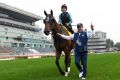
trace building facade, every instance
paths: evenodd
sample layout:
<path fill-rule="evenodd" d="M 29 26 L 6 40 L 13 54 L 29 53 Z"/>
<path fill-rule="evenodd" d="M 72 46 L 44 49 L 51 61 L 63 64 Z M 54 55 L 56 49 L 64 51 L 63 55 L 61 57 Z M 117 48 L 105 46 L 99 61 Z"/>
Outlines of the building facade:
<path fill-rule="evenodd" d="M 53 44 L 50 39 L 49 41 L 47 38 L 47 36 L 46 38 L 42 32 L 42 30 L 43 29 L 39 28 L 39 26 L 35 24 L 36 21 L 44 19 L 42 17 L 28 12 L 14 7 L 12 7 L 8 5 L 1 3 L 0 4 L 0 46 L 11 47 L 23 47 L 28 48 L 26 47 L 31 48 L 53 48 Z"/>
<path fill-rule="evenodd" d="M 106 50 L 106 44 L 107 34 L 105 32 L 97 31 L 96 32 L 92 32 L 92 35 L 91 36 L 88 40 L 88 50 L 91 51 L 96 52 L 94 53 L 102 52 L 106 52 L 107 48 Z M 91 33 L 91 32 L 87 32 L 90 33 Z"/>

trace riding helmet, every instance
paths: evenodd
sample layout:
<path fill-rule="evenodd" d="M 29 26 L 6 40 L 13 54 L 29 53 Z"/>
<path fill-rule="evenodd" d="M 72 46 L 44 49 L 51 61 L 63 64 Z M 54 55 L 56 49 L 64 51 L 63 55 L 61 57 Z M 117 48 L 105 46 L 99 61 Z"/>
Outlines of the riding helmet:
<path fill-rule="evenodd" d="M 63 7 L 67 9 L 67 5 L 65 4 L 64 4 L 60 7 L 63 8 Z"/>

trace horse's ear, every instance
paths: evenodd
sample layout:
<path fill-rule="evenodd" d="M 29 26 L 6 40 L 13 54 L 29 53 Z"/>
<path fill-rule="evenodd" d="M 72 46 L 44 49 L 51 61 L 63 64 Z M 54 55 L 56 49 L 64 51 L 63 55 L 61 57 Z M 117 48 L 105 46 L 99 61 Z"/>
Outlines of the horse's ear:
<path fill-rule="evenodd" d="M 51 15 L 53 15 L 53 10 L 50 11 Z"/>
<path fill-rule="evenodd" d="M 47 13 L 44 9 L 44 13 L 47 17 Z"/>

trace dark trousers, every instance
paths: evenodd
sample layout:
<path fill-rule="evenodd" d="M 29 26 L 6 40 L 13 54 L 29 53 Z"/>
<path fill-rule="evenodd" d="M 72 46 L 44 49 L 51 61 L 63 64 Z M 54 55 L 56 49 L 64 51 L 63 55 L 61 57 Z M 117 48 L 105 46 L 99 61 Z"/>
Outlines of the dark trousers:
<path fill-rule="evenodd" d="M 75 52 L 75 63 L 77 67 L 77 70 L 78 68 L 79 72 L 83 72 L 83 77 L 86 77 L 87 71 L 87 52 L 81 52 L 83 53 Z"/>

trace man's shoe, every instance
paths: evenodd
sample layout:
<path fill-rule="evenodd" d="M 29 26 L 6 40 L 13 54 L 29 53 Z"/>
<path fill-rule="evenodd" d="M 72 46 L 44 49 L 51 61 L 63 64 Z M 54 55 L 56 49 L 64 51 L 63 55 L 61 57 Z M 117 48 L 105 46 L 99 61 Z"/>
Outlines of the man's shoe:
<path fill-rule="evenodd" d="M 83 76 L 83 72 L 80 72 L 79 74 L 79 78 L 81 78 Z"/>
<path fill-rule="evenodd" d="M 80 78 L 83 80 L 85 80 L 85 77 Z"/>

